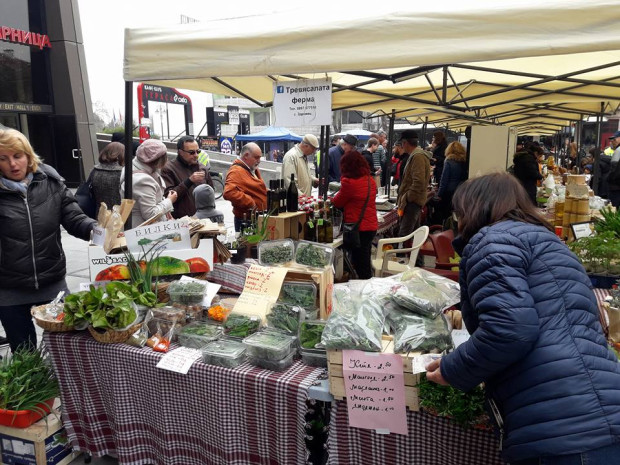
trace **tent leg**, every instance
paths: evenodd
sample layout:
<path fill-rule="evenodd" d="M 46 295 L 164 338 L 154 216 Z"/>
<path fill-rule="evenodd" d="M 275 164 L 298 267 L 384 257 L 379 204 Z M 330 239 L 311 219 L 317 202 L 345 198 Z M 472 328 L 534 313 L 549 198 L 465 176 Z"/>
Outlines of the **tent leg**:
<path fill-rule="evenodd" d="M 125 168 L 124 197 L 127 199 L 132 199 L 133 195 L 132 188 L 132 172 L 133 150 L 133 81 L 125 81 L 125 135 L 124 139 L 125 149 Z M 131 215 L 129 215 L 124 228 L 127 230 L 132 228 L 131 219 Z"/>

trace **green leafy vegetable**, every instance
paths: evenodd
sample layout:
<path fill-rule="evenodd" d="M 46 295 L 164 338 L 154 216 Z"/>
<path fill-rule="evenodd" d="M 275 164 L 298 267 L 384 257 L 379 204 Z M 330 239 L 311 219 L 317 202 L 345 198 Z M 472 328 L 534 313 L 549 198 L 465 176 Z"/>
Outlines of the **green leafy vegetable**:
<path fill-rule="evenodd" d="M 272 245 L 268 242 L 262 242 L 259 246 L 261 263 L 266 264 L 280 264 L 289 262 L 293 260 L 293 249 L 290 244 L 282 243 L 284 244 L 276 244 Z"/>
<path fill-rule="evenodd" d="M 301 316 L 301 308 L 299 307 L 289 305 L 280 303 L 276 303 L 271 307 L 271 311 L 266 318 L 269 325 L 274 328 L 288 333 L 297 334 L 299 328 L 299 324 Z"/>
<path fill-rule="evenodd" d="M 470 428 L 475 425 L 488 422 L 484 407 L 485 397 L 483 389 L 478 387 L 466 393 L 454 388 L 450 386 L 443 386 L 427 380 L 425 375 L 423 374 L 418 385 L 419 390 L 420 406 L 430 412 L 439 416 L 445 417 L 454 423 L 464 428 Z"/>
<path fill-rule="evenodd" d="M 286 282 L 282 286 L 282 290 L 279 299 L 281 302 L 299 306 L 305 309 L 311 309 L 316 307 L 316 289 L 313 284 Z"/>
<path fill-rule="evenodd" d="M 314 349 L 318 347 L 316 346 L 322 347 L 321 343 L 321 339 L 323 331 L 325 327 L 325 322 L 310 322 L 306 321 L 301 323 L 299 335 L 301 347 L 307 349 Z"/>
<path fill-rule="evenodd" d="M 316 246 L 312 244 L 300 244 L 297 249 L 296 254 L 295 261 L 300 264 L 316 268 L 323 268 L 329 264 L 330 255 L 325 247 Z"/>
<path fill-rule="evenodd" d="M 119 281 L 109 282 L 104 288 L 96 288 L 91 285 L 90 290 L 71 294 L 65 298 L 65 324 L 72 326 L 79 326 L 84 323 L 91 324 L 94 328 L 105 329 L 120 329 L 128 326 L 135 321 L 137 316 L 135 310 L 134 301 L 140 302 L 140 293 L 133 285 Z"/>
<path fill-rule="evenodd" d="M 15 351 L 10 357 L 4 357 L 0 362 L 0 408 L 12 410 L 27 410 L 45 413 L 38 405 L 59 395 L 59 388 L 53 372 L 47 359 L 40 349 L 34 349 L 22 346 Z"/>
<path fill-rule="evenodd" d="M 230 313 L 223 325 L 224 331 L 228 336 L 237 337 L 246 337 L 255 332 L 259 329 L 261 321 L 260 317 L 255 316 L 251 316 L 235 313 Z"/>

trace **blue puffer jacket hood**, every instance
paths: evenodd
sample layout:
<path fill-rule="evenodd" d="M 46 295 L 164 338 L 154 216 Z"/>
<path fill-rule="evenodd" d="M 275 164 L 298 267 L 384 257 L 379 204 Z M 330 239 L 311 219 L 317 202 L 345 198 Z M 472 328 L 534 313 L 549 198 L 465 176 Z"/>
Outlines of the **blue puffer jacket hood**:
<path fill-rule="evenodd" d="M 467 391 L 485 381 L 487 393 L 497 404 L 504 422 L 503 453 L 508 462 L 547 455 L 559 455 L 583 452 L 620 442 L 620 364 L 607 345 L 601 329 L 598 306 L 587 275 L 578 260 L 554 234 L 543 227 L 514 221 L 503 221 L 480 230 L 463 249 L 460 277 L 463 319 L 472 338 L 441 360 L 442 376 L 455 387 Z"/>

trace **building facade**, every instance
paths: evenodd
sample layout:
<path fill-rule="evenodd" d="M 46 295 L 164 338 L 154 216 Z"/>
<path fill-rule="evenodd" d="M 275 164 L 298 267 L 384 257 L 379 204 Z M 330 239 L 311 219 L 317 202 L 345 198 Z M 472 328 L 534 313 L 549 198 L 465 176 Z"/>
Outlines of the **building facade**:
<path fill-rule="evenodd" d="M 1 0 L 0 5 L 0 124 L 20 130 L 28 137 L 37 153 L 43 158 L 44 162 L 56 168 L 70 186 L 76 186 L 94 164 L 97 149 L 89 87 L 79 17 L 76 0 Z"/>

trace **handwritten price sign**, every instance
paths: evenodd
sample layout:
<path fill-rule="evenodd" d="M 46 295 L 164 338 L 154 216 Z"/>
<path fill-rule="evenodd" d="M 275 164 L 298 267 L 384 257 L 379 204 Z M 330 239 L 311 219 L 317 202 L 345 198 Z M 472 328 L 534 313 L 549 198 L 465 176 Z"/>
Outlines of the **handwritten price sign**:
<path fill-rule="evenodd" d="M 258 315 L 262 318 L 264 318 L 269 306 L 276 301 L 279 295 L 281 287 L 288 270 L 286 268 L 274 267 L 265 267 L 257 265 L 252 265 L 247 273 L 243 292 L 235 304 L 234 311 L 245 313 L 253 315 Z"/>
<path fill-rule="evenodd" d="M 384 354 L 372 353 L 354 350 L 343 350 L 343 371 L 350 426 L 376 430 L 383 433 L 395 433 L 407 435 L 404 377 L 401 355 L 395 354 Z"/>

